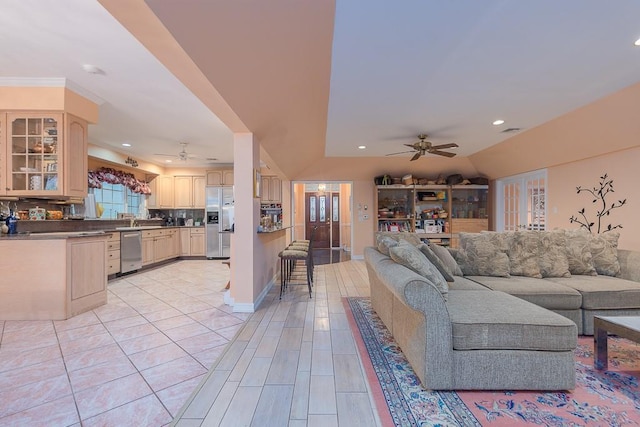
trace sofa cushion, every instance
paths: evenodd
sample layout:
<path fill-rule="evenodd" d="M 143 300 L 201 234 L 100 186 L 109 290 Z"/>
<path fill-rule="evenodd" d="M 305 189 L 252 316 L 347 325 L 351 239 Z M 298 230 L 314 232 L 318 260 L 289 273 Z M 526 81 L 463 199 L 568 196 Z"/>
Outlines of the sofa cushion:
<path fill-rule="evenodd" d="M 388 256 L 390 256 L 389 249 L 392 247 L 397 246 L 398 242 L 395 240 L 387 236 L 382 236 L 378 239 L 377 246 L 378 250 L 382 253 Z"/>
<path fill-rule="evenodd" d="M 414 271 L 418 274 L 424 277 L 437 287 L 437 288 L 446 299 L 448 291 L 447 283 L 435 266 L 429 262 L 423 253 L 416 247 L 407 241 L 401 240 L 397 246 L 390 248 L 390 256 L 395 262 L 404 266 Z"/>
<path fill-rule="evenodd" d="M 445 265 L 452 276 L 464 276 L 452 253 L 450 249 L 443 246 L 432 243 L 428 243 L 430 248 L 443 263 Z"/>
<path fill-rule="evenodd" d="M 433 252 L 427 244 L 421 243 L 423 244 L 418 245 L 418 248 L 425 256 L 438 270 L 442 275 L 444 279 L 448 282 L 453 282 L 454 279 L 451 273 L 436 254 Z"/>
<path fill-rule="evenodd" d="M 531 277 L 536 278 L 543 278 L 539 266 L 539 259 L 540 237 L 538 232 L 530 231 L 516 231 L 510 240 L 507 254 L 509 258 L 510 270 L 510 275 Z"/>
<path fill-rule="evenodd" d="M 495 291 L 501 291 L 517 297 L 532 303 L 551 310 L 576 310 L 581 308 L 582 302 L 582 298 L 581 293 L 574 289 L 555 282 L 534 278 L 513 276 L 509 278 L 477 276 L 471 276 L 467 278 L 488 288 Z"/>
<path fill-rule="evenodd" d="M 570 273 L 578 275 L 598 275 L 593 264 L 593 259 L 590 247 L 591 234 L 585 230 L 579 229 L 577 230 L 565 230 L 566 242 L 566 255 L 568 260 Z"/>
<path fill-rule="evenodd" d="M 620 271 L 620 267 L 617 250 L 619 236 L 619 232 L 606 232 L 601 234 L 591 236 L 590 245 L 590 249 L 594 266 L 599 275 L 616 276 Z"/>
<path fill-rule="evenodd" d="M 453 346 L 454 350 L 480 350 L 491 349 L 500 350 L 511 349 L 516 350 L 571 351 L 577 346 L 577 327 L 572 321 L 551 311 L 502 292 L 490 292 L 469 290 L 459 291 L 452 290 L 446 303 L 452 324 Z"/>
<path fill-rule="evenodd" d="M 577 290 L 582 294 L 582 308 L 591 310 L 596 309 L 617 309 L 640 308 L 640 283 L 628 280 L 601 275 L 597 276 L 584 276 L 574 275 L 570 278 L 552 278 L 546 279 Z"/>
<path fill-rule="evenodd" d="M 540 232 L 540 247 L 538 260 L 541 273 L 543 278 L 550 277 L 570 277 L 569 263 L 566 252 L 566 237 L 564 231 L 560 230 L 558 231 Z"/>
<path fill-rule="evenodd" d="M 459 233 L 460 243 L 460 250 L 458 251 L 456 259 L 464 275 L 476 275 L 489 276 L 510 277 L 509 259 L 506 253 L 502 252 L 491 240 L 491 233 L 463 233 Z"/>
<path fill-rule="evenodd" d="M 469 278 L 458 276 L 454 276 L 454 281 L 448 283 L 450 290 L 475 290 L 492 291 L 487 287 L 486 287 L 481 284 L 469 279 Z"/>

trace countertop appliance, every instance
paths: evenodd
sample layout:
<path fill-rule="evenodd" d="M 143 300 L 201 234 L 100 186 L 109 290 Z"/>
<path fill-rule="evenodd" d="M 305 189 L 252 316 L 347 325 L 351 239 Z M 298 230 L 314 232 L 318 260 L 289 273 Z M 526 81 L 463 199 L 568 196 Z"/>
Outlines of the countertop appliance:
<path fill-rule="evenodd" d="M 121 233 L 121 274 L 127 273 L 132 271 L 136 271 L 142 267 L 142 231 L 128 231 Z"/>
<path fill-rule="evenodd" d="M 234 208 L 233 187 L 221 186 L 208 186 L 206 189 L 206 224 L 205 222 L 207 249 L 206 255 L 208 259 L 218 258 L 230 258 L 230 233 L 234 226 Z"/>

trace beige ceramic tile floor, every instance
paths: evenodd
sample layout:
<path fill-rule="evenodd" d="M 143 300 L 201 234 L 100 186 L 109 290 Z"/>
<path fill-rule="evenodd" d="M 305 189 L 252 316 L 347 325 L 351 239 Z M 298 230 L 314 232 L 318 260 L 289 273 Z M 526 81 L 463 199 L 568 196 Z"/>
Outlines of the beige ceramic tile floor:
<path fill-rule="evenodd" d="M 223 302 L 223 288 L 229 277 L 228 267 L 217 261 L 179 261 L 178 262 L 145 272 L 109 281 L 109 304 L 65 321 L 0 321 L 0 426 L 79 426 L 82 419 L 82 426 L 160 426 L 169 424 L 250 314 L 233 313 Z"/>
<path fill-rule="evenodd" d="M 306 286 L 291 286 L 282 300 L 278 300 L 279 286 L 273 288 L 255 314 L 233 313 L 222 301 L 222 290 L 228 279 L 228 268 L 219 261 L 182 261 L 109 282 L 109 304 L 66 321 L 0 321 L 0 426 L 162 426 L 173 422 L 178 426 L 242 426 L 368 426 L 379 425 L 342 303 L 342 296 L 369 296 L 369 290 L 365 267 L 361 260 L 317 266 L 313 298 L 309 299 Z"/>

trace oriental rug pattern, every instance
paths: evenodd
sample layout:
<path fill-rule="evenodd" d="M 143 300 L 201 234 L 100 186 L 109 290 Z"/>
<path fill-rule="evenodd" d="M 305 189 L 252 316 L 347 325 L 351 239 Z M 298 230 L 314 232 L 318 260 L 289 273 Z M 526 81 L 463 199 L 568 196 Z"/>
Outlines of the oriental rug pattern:
<path fill-rule="evenodd" d="M 352 327 L 360 332 L 355 334 L 366 369 L 369 365 L 373 371 L 368 377 L 373 391 L 380 390 L 382 398 L 375 401 L 379 408 L 383 424 L 402 426 L 510 426 L 518 425 L 545 426 L 640 426 L 640 346 L 625 339 L 609 338 L 609 370 L 600 372 L 593 368 L 593 337 L 580 337 L 575 353 L 577 388 L 569 392 L 481 391 L 442 392 L 425 390 L 387 329 L 373 310 L 368 298 L 345 298 L 352 315 Z"/>

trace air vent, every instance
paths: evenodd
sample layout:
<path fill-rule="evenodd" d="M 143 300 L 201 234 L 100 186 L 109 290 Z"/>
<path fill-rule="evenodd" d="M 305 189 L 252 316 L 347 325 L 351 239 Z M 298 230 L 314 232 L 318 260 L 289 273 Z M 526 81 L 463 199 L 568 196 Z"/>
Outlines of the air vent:
<path fill-rule="evenodd" d="M 206 158 L 207 161 L 216 161 L 219 159 L 217 158 Z"/>
<path fill-rule="evenodd" d="M 500 132 L 503 133 L 510 133 L 517 132 L 523 130 L 520 128 L 513 127 L 511 128 L 507 128 Z"/>

